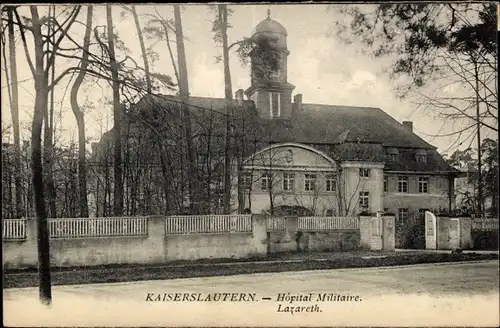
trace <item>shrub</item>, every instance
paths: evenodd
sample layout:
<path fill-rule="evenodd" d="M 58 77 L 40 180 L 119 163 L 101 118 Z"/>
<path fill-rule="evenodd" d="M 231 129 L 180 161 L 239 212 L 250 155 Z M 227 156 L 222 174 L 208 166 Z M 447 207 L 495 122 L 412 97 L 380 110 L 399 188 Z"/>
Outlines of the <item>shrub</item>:
<path fill-rule="evenodd" d="M 396 220 L 396 233 L 397 247 L 400 247 L 410 249 L 425 249 L 425 217 L 417 215 L 412 215 L 406 219 L 408 220 L 403 221 L 400 219 Z"/>

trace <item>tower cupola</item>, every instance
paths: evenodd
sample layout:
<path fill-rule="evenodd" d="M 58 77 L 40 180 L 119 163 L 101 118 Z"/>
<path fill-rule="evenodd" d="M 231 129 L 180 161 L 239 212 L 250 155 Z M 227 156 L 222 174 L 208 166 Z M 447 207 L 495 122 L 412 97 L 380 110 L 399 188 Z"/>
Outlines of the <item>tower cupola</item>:
<path fill-rule="evenodd" d="M 287 58 L 290 53 L 287 48 L 287 32 L 285 28 L 282 24 L 271 18 L 271 13 L 269 9 L 267 12 L 267 18 L 260 22 L 253 30 L 252 35 L 253 49 L 250 53 L 251 65 L 251 86 L 244 93 L 253 101 L 262 117 L 289 119 L 291 118 L 291 93 L 295 87 L 287 82 Z"/>

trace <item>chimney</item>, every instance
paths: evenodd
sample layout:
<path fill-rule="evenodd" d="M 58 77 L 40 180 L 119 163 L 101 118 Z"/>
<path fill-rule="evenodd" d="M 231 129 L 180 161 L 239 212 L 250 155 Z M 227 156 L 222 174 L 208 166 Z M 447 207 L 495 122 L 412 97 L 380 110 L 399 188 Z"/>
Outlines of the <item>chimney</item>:
<path fill-rule="evenodd" d="M 413 122 L 411 121 L 403 121 L 402 124 L 409 132 L 413 132 Z"/>
<path fill-rule="evenodd" d="M 294 107 L 296 112 L 295 115 L 296 115 L 302 111 L 302 94 L 298 94 L 294 96 Z"/>
<path fill-rule="evenodd" d="M 237 101 L 239 105 L 241 105 L 243 104 L 244 96 L 244 90 L 242 89 L 238 89 L 235 93 L 235 98 Z"/>

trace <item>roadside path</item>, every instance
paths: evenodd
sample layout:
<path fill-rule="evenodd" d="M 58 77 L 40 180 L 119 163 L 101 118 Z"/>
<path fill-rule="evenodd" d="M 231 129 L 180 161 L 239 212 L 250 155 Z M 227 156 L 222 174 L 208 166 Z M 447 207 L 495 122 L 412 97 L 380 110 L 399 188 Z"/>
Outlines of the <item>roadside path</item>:
<path fill-rule="evenodd" d="M 498 261 L 485 261 L 480 263 L 474 262 L 430 264 L 385 268 L 345 269 L 293 272 L 248 274 L 235 276 L 214 277 L 66 286 L 54 286 L 53 291 L 53 305 L 51 310 L 43 310 L 38 304 L 38 288 L 4 289 L 4 322 L 6 326 L 198 326 L 296 326 L 300 325 L 317 326 L 499 326 Z M 256 293 L 256 302 L 146 302 L 148 294 L 159 295 L 165 293 Z M 361 302 L 299 302 L 289 303 L 278 300 L 278 295 L 283 293 L 292 295 L 332 293 L 338 295 L 355 295 L 361 297 Z M 321 312 L 299 313 L 279 312 L 281 303 L 281 310 L 286 306 L 318 306 Z"/>

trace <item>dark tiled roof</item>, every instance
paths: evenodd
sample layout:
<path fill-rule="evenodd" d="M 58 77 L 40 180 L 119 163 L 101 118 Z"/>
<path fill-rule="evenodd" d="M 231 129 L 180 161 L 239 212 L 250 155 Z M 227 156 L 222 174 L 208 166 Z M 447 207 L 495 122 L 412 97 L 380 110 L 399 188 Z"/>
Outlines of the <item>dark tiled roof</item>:
<path fill-rule="evenodd" d="M 189 106 L 192 116 L 195 117 L 205 114 L 211 113 L 216 116 L 218 115 L 222 116 L 225 114 L 226 100 L 222 98 L 194 97 L 189 97 L 187 102 Z M 180 105 L 180 99 L 175 96 L 161 95 L 163 96 L 152 95 L 148 95 L 143 97 L 136 106 L 143 109 L 148 109 L 151 105 L 155 105 L 165 108 L 175 106 L 177 109 Z M 242 104 L 243 106 L 243 110 L 255 113 L 255 108 L 252 101 L 244 100 Z M 232 99 L 232 104 L 235 108 L 239 108 L 240 105 L 237 100 Z"/>
<path fill-rule="evenodd" d="M 443 172 L 457 172 L 457 170 L 449 166 L 438 153 L 435 148 L 413 133 L 409 131 L 400 123 L 379 108 L 310 104 L 303 104 L 301 110 L 290 120 L 277 119 L 273 120 L 259 118 L 253 102 L 246 100 L 242 102 L 243 108 L 239 107 L 238 101 L 232 100 L 235 107 L 234 117 L 245 118 L 246 122 L 259 126 L 261 142 L 266 143 L 294 142 L 318 146 L 323 145 L 330 145 L 328 153 L 335 159 L 386 162 L 386 169 L 394 171 Z M 226 100 L 222 98 L 190 97 L 188 101 L 194 124 L 203 125 L 209 117 L 223 122 L 226 104 Z M 179 99 L 173 96 L 146 96 L 136 106 L 144 113 L 150 111 L 152 106 L 157 106 L 170 112 L 171 117 L 177 117 L 179 110 Z M 395 163 L 388 161 L 386 150 L 391 147 L 399 148 L 400 160 Z M 426 149 L 428 156 L 427 163 L 416 163 L 415 152 L 419 149 Z M 215 128 L 215 133 L 223 133 L 223 123 Z"/>
<path fill-rule="evenodd" d="M 391 171 L 402 171 L 425 172 L 454 172 L 459 173 L 460 171 L 454 168 L 448 164 L 436 150 L 427 150 L 427 163 L 421 163 L 417 162 L 415 149 L 399 149 L 399 153 L 397 161 L 393 162 L 388 157 L 386 160 L 385 169 Z"/>
<path fill-rule="evenodd" d="M 379 108 L 308 104 L 303 104 L 302 109 L 293 119 L 293 124 L 285 127 L 280 127 L 278 122 L 275 126 L 269 125 L 276 139 L 288 139 L 293 138 L 295 142 L 310 143 L 318 143 L 359 142 L 380 143 L 385 147 L 405 147 L 427 149 L 435 148 L 413 133 L 409 132 L 404 126 Z"/>
<path fill-rule="evenodd" d="M 382 144 L 364 143 L 356 143 L 348 142 L 334 146 L 333 152 L 332 156 L 337 159 L 345 161 L 365 161 L 376 162 L 380 163 L 385 161 L 384 150 Z"/>

